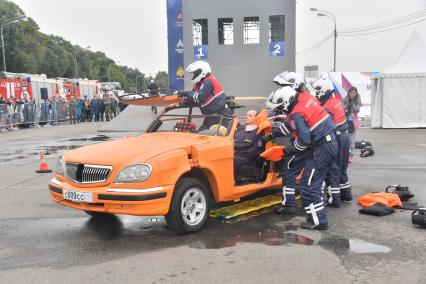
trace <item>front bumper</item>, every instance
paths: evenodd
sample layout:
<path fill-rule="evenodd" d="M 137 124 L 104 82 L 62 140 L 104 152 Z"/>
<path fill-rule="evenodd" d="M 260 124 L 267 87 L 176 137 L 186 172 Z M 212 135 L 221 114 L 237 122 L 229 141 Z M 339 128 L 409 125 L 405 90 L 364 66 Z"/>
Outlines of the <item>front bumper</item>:
<path fill-rule="evenodd" d="M 152 216 L 167 215 L 173 193 L 174 185 L 170 185 L 146 189 L 125 189 L 106 187 L 108 186 L 87 188 L 77 187 L 65 182 L 53 178 L 48 184 L 52 201 L 59 204 L 69 207 L 86 211 L 91 211 L 116 214 L 121 214 L 143 216 Z M 63 190 L 65 189 L 83 192 L 91 192 L 93 196 L 93 203 L 79 202 L 75 202 L 64 199 Z"/>

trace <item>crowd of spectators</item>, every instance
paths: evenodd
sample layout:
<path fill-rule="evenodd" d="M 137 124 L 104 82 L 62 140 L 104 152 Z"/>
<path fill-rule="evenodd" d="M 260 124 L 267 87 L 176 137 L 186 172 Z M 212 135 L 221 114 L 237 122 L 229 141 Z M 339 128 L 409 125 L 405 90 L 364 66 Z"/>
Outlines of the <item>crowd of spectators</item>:
<path fill-rule="evenodd" d="M 68 123 L 74 124 L 84 122 L 108 121 L 117 116 L 120 111 L 118 105 L 118 100 L 113 96 L 106 93 L 101 96 L 97 95 L 90 100 L 87 96 L 79 97 L 73 96 L 68 100 L 62 97 L 51 97 L 45 101 L 37 102 L 28 95 L 25 91 L 19 99 L 12 97 L 6 99 L 0 95 L 0 132 L 11 131 L 19 130 L 17 129 L 57 125 Z"/>

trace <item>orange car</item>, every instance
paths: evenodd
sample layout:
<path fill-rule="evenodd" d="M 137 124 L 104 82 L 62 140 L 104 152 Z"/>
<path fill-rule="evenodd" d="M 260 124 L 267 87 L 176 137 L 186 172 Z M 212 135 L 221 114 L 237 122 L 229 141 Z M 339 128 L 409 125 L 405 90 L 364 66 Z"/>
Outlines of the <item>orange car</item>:
<path fill-rule="evenodd" d="M 211 202 L 238 201 L 243 197 L 261 190 L 281 187 L 281 178 L 274 168 L 274 162 L 268 161 L 261 164 L 264 174 L 262 178 L 255 180 L 234 181 L 234 171 L 233 136 L 238 124 L 238 117 L 228 118 L 216 116 L 217 124 L 209 129 L 198 131 L 206 116 L 192 114 L 192 108 L 185 108 L 171 111 L 158 117 L 147 129 L 145 134 L 137 137 L 129 137 L 87 146 L 66 152 L 59 160 L 55 175 L 49 183 L 49 191 L 54 202 L 66 206 L 82 210 L 90 215 L 103 214 L 123 214 L 145 216 L 165 215 L 168 226 L 177 233 L 189 233 L 201 229 L 207 219 Z"/>

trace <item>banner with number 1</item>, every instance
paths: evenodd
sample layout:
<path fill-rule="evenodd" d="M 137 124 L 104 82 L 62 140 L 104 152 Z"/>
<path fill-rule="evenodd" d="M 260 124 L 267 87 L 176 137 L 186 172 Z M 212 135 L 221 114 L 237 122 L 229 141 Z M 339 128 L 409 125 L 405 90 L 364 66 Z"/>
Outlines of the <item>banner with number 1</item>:
<path fill-rule="evenodd" d="M 208 45 L 200 45 L 198 46 L 194 46 L 194 59 L 199 60 L 204 59 L 208 59 Z"/>

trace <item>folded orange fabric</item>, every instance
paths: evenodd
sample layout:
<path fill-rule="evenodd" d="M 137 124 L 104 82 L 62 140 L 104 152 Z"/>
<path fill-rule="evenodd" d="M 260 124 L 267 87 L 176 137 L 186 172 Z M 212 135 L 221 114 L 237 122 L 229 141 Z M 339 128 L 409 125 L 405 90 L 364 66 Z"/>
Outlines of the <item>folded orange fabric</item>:
<path fill-rule="evenodd" d="M 402 203 L 398 195 L 399 194 L 382 192 L 378 192 L 376 193 L 370 193 L 365 195 L 358 198 L 358 202 L 361 206 L 366 207 L 371 206 L 377 203 L 382 203 L 389 207 L 402 206 Z"/>
<path fill-rule="evenodd" d="M 281 160 L 284 153 L 285 147 L 283 146 L 274 146 L 261 153 L 260 156 L 266 159 L 273 161 L 279 161 Z"/>
<path fill-rule="evenodd" d="M 272 126 L 268 120 L 262 122 L 258 125 L 258 129 L 257 134 L 261 133 L 263 131 L 270 131 L 272 130 Z"/>

